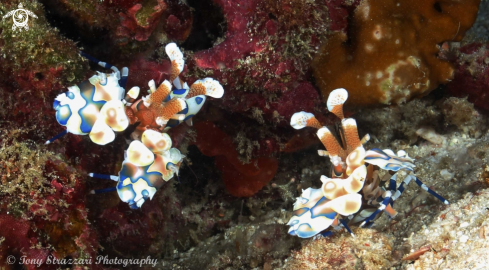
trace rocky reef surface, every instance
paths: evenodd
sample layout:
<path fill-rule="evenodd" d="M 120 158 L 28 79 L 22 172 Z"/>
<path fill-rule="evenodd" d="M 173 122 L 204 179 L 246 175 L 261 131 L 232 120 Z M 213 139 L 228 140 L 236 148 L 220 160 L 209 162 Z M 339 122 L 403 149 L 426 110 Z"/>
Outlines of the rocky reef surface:
<path fill-rule="evenodd" d="M 395 101 L 385 103 L 385 95 L 356 86 L 355 77 L 365 75 L 358 67 L 352 68 L 347 80 L 356 90 L 350 93 L 356 106 L 346 106 L 346 114 L 356 119 L 360 135 L 370 134 L 371 138 L 364 148 L 403 150 L 416 160 L 415 174 L 428 186 L 447 199 L 451 205 L 444 205 L 412 183 L 395 203 L 398 215 L 390 221 L 384 213 L 369 230 L 352 226 L 356 238 L 344 231 L 336 232 L 332 237 L 305 240 L 289 235 L 287 223 L 292 214 L 292 205 L 302 189 L 321 186 L 319 178 L 332 170 L 329 159 L 316 155 L 322 147 L 312 130 L 296 131 L 289 126 L 290 115 L 301 110 L 313 112 L 323 124 L 332 124 L 334 118 L 325 110 L 324 101 L 328 94 L 317 71 L 340 66 L 327 66 L 323 48 L 334 45 L 335 37 L 367 32 L 373 25 L 363 25 L 359 17 L 372 1 L 341 0 L 241 1 L 150 0 L 96 1 L 32 0 L 21 3 L 38 17 L 29 17 L 29 30 L 14 30 L 11 16 L 0 21 L 0 267 L 36 269 L 32 261 L 19 264 L 22 258 L 37 260 L 41 268 L 73 267 L 118 268 L 120 263 L 96 264 L 97 256 L 128 259 L 155 258 L 159 269 L 483 269 L 487 262 L 489 229 L 488 212 L 489 180 L 489 120 L 487 111 L 489 98 L 488 1 L 482 1 L 476 18 L 478 1 L 471 1 L 465 10 L 457 7 L 459 26 L 445 12 L 451 7 L 431 0 L 432 12 L 419 14 L 418 8 L 406 9 L 407 16 L 439 23 L 440 35 L 426 36 L 427 29 L 417 29 L 423 33 L 422 49 L 401 47 L 396 53 L 413 54 L 422 68 L 405 70 L 409 79 L 408 85 L 397 84 Z M 187 156 L 179 177 L 167 183 L 139 210 L 132 210 L 114 193 L 91 195 L 89 190 L 110 187 L 113 183 L 88 177 L 89 172 L 116 174 L 120 169 L 130 139 L 130 131 L 119 134 L 113 142 L 105 146 L 94 145 L 87 136 L 68 135 L 48 146 L 43 143 L 63 130 L 56 120 L 52 103 L 57 95 L 103 69 L 90 63 L 77 53 L 81 50 L 119 67 L 129 66 L 128 88 L 137 85 L 144 91 L 149 80 L 154 79 L 158 84 L 169 77 L 171 65 L 163 49 L 168 42 L 177 42 L 183 48 L 186 64 L 182 76 L 190 83 L 198 78 L 213 77 L 225 87 L 224 98 L 207 103 L 190 128 L 184 124 L 170 130 L 174 146 Z M 19 8 L 19 1 L 9 0 L 0 2 L 0 17 Z M 51 258 L 87 260 L 78 265 L 65 261 L 57 266 L 47 263 Z M 371 8 L 386 25 L 394 24 L 379 6 Z M 417 87 L 410 82 L 425 84 L 430 77 L 430 86 Z M 360 55 L 360 63 L 374 58 Z M 362 39 L 351 38 L 365 49 Z M 9 255 L 17 261 L 9 265 Z M 413 20 L 402 26 L 409 28 Z M 374 31 L 370 38 L 378 37 Z"/>

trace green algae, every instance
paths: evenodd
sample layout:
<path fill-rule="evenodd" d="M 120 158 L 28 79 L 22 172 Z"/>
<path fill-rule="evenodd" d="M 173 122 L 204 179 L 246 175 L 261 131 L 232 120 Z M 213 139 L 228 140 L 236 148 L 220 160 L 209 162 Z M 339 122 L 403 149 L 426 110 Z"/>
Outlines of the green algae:
<path fill-rule="evenodd" d="M 154 0 L 146 0 L 141 3 L 142 7 L 135 15 L 135 17 L 139 25 L 143 27 L 147 27 L 149 26 L 149 22 L 148 20 L 155 11 L 155 6 L 157 6 L 158 2 Z"/>

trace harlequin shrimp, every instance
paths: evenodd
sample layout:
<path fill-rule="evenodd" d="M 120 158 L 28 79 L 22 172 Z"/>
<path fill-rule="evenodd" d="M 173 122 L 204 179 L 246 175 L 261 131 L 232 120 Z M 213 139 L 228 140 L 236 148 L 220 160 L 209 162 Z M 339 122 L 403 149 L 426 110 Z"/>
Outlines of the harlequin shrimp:
<path fill-rule="evenodd" d="M 141 141 L 135 140 L 131 142 L 127 151 L 125 151 L 125 158 L 118 176 L 90 173 L 88 176 L 117 181 L 116 187 L 92 191 L 91 194 L 98 194 L 113 191 L 117 191 L 121 200 L 129 204 L 130 208 L 135 209 L 140 208 L 145 201 L 152 198 L 156 192 L 165 182 L 170 180 L 179 170 L 181 162 L 184 157 L 177 148 L 171 148 L 172 144 L 171 138 L 168 134 L 148 129 L 141 135 Z"/>
<path fill-rule="evenodd" d="M 312 113 L 300 112 L 294 114 L 291 119 L 291 126 L 296 129 L 311 127 L 318 129 L 317 135 L 326 149 L 317 151 L 320 156 L 329 156 L 332 164 L 332 178 L 321 176 L 322 187 L 318 189 L 309 188 L 303 191 L 294 204 L 293 215 L 288 223 L 290 227 L 289 234 L 305 238 L 313 237 L 319 234 L 325 236 L 333 234 L 328 228 L 340 229 L 342 225 L 347 231 L 353 235 L 348 223 L 361 223 L 360 227 L 372 225 L 375 217 L 384 210 L 392 219 L 397 213 L 392 207 L 393 203 L 402 193 L 407 185 L 413 180 L 419 186 L 447 205 L 448 201 L 423 184 L 413 173 L 414 161 L 403 151 L 399 151 L 396 156 L 392 150 L 373 149 L 366 151 L 362 145 L 370 139 L 368 134 L 360 140 L 358 133 L 356 122 L 353 118 L 345 118 L 343 114 L 343 105 L 348 97 L 348 92 L 344 89 L 335 89 L 329 96 L 327 102 L 327 109 L 341 119 L 341 125 L 339 129 L 340 142 L 327 127 L 322 126 Z M 385 189 L 374 170 L 374 165 L 383 170 L 397 172 L 389 179 L 389 187 Z M 404 171 L 408 173 L 401 185 L 397 187 L 396 179 L 399 171 Z"/>
<path fill-rule="evenodd" d="M 171 43 L 165 46 L 166 52 L 170 59 L 172 65 L 170 75 L 170 80 L 176 89 L 172 89 L 172 84 L 166 79 L 157 89 L 153 79 L 148 84 L 149 88 L 148 95 L 138 99 L 140 88 L 136 86 L 132 88 L 124 95 L 129 69 L 124 67 L 121 74 L 116 67 L 96 59 L 84 53 L 80 53 L 89 60 L 105 68 L 113 70 L 111 74 L 99 73 L 75 86 L 68 87 L 68 91 L 59 95 L 55 99 L 53 106 L 56 111 L 56 118 L 60 125 L 66 126 L 66 130 L 46 142 L 48 144 L 68 133 L 83 135 L 89 134 L 90 139 L 95 143 L 102 145 L 112 142 L 115 138 L 115 132 L 122 132 L 130 125 L 138 123 L 137 128 L 139 135 L 147 129 L 163 131 L 184 121 L 191 123 L 190 119 L 201 109 L 206 99 L 206 95 L 216 98 L 222 98 L 224 91 L 219 82 L 211 78 L 207 78 L 194 82 L 190 87 L 181 80 L 179 76 L 185 65 L 182 53 L 175 43 Z"/>
<path fill-rule="evenodd" d="M 83 53 L 80 53 L 89 60 L 105 68 L 113 70 L 111 74 L 99 73 L 77 85 L 68 88 L 68 92 L 58 95 L 55 100 L 53 106 L 56 111 L 56 120 L 67 129 L 46 142 L 48 144 L 68 133 L 83 135 L 89 134 L 90 139 L 96 144 L 103 145 L 112 142 L 115 138 L 115 132 L 122 132 L 130 125 L 137 124 L 136 130 L 131 137 L 140 138 L 131 142 L 128 149 L 125 153 L 125 158 L 122 164 L 122 168 L 117 176 L 93 173 L 88 176 L 117 181 L 117 186 L 105 189 L 93 190 L 92 194 L 117 191 L 121 200 L 127 203 L 134 209 L 140 208 L 145 201 L 152 198 L 157 190 L 179 172 L 180 165 L 184 157 L 177 148 L 171 148 L 172 144 L 171 137 L 163 132 L 185 121 L 191 125 L 191 118 L 199 112 L 208 96 L 221 99 L 225 91 L 218 81 L 211 78 L 207 78 L 195 81 L 189 88 L 187 83 L 182 81 L 179 76 L 185 65 L 182 53 L 175 43 L 170 43 L 164 48 L 171 61 L 170 81 L 166 80 L 157 87 L 153 79 L 148 84 L 149 88 L 147 96 L 137 99 L 140 91 L 139 87 L 133 87 L 124 96 L 129 70 L 125 67 L 122 71 L 122 76 L 117 68 Z"/>

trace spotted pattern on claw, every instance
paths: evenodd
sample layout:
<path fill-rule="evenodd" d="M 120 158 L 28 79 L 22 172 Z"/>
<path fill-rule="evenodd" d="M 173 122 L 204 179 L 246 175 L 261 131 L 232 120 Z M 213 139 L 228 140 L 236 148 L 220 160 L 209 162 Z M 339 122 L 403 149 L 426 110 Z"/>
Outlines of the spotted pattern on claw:
<path fill-rule="evenodd" d="M 189 91 L 188 97 L 192 97 L 198 95 L 205 95 L 206 91 L 206 89 L 204 85 L 200 81 L 196 81 L 190 88 L 190 93 Z"/>
<path fill-rule="evenodd" d="M 346 119 L 342 119 L 342 126 L 344 133 L 345 138 L 347 147 L 351 147 L 352 149 L 356 149 L 356 148 L 361 146 L 360 138 L 359 137 L 356 122 L 354 119 L 350 118 Z"/>
<path fill-rule="evenodd" d="M 171 60 L 179 59 L 183 59 L 183 54 L 176 44 L 177 43 L 170 43 L 166 45 L 165 50 L 165 51 L 170 59 Z"/>
<path fill-rule="evenodd" d="M 176 98 L 171 100 L 165 104 L 166 106 L 159 107 L 157 113 L 161 119 L 161 123 L 158 124 L 161 126 L 166 125 L 166 123 L 172 118 L 170 117 L 174 115 L 181 111 L 187 107 L 185 100 L 180 98 Z"/>
<path fill-rule="evenodd" d="M 190 88 L 187 98 L 190 98 L 199 95 L 204 95 L 216 98 L 220 98 L 223 96 L 224 90 L 222 86 L 221 86 L 219 82 L 211 78 L 206 78 L 201 80 L 197 80 Z"/>
<path fill-rule="evenodd" d="M 166 133 L 162 133 L 152 130 L 146 130 L 142 135 L 141 141 L 148 149 L 154 153 L 166 152 L 167 151 L 171 148 L 172 142 L 170 136 Z"/>
<path fill-rule="evenodd" d="M 299 196 L 294 204 L 294 212 L 293 216 L 287 224 L 290 226 L 288 233 L 303 238 L 309 238 L 328 228 L 333 223 L 336 213 L 330 209 L 322 214 L 316 215 L 313 212 L 316 206 L 320 206 L 327 201 L 323 196 L 321 190 L 309 188 L 304 190 L 300 198 Z"/>
<path fill-rule="evenodd" d="M 127 151 L 127 155 L 120 172 L 117 186 L 117 190 L 121 200 L 129 204 L 133 208 L 141 207 L 145 200 L 152 198 L 155 193 L 166 181 L 170 180 L 179 169 L 183 156 L 177 148 L 171 148 L 171 141 L 166 141 L 164 146 L 160 147 L 155 147 L 155 141 L 165 140 L 168 135 L 164 133 L 160 135 L 156 134 L 154 130 L 146 130 L 143 134 L 144 141 L 133 141 Z M 146 197 L 143 193 L 147 193 Z"/>
<path fill-rule="evenodd" d="M 155 91 L 145 98 L 145 106 L 149 106 L 152 108 L 157 108 L 163 105 L 160 104 L 168 97 L 171 91 L 171 85 L 169 81 L 165 80 Z"/>
<path fill-rule="evenodd" d="M 129 121 L 120 102 L 124 89 L 119 86 L 116 74 L 103 75 L 99 74 L 92 77 L 88 80 L 82 82 L 76 86 L 72 86 L 68 88 L 68 92 L 58 95 L 55 100 L 54 107 L 56 114 L 57 121 L 62 125 L 67 127 L 68 132 L 79 135 L 83 135 L 94 132 L 90 136 L 95 143 L 103 145 L 112 141 L 115 137 L 114 131 L 120 131 L 128 126 Z M 115 109 L 116 117 L 111 117 L 110 112 Z M 101 113 L 103 119 L 99 120 Z"/>
<path fill-rule="evenodd" d="M 329 155 L 332 156 L 345 156 L 344 152 L 345 152 L 334 136 L 331 132 L 327 127 L 322 127 L 317 131 L 317 135 L 320 139 L 323 144 L 328 150 Z"/>
<path fill-rule="evenodd" d="M 179 59 L 177 60 L 172 60 L 171 64 L 170 79 L 172 81 L 174 81 L 178 76 L 183 69 L 184 65 L 184 63 L 183 59 Z"/>
<path fill-rule="evenodd" d="M 301 129 L 305 127 L 308 127 L 321 128 L 321 124 L 319 122 L 314 116 L 313 114 L 306 112 L 301 111 L 303 112 L 298 112 L 293 115 L 291 119 L 290 124 L 293 128 L 297 129 Z"/>
<path fill-rule="evenodd" d="M 333 90 L 330 94 L 327 101 L 327 107 L 329 111 L 335 114 L 338 118 L 342 119 L 344 118 L 343 111 L 343 105 L 346 101 L 348 97 L 348 93 L 345 89 L 341 88 L 339 89 Z"/>
<path fill-rule="evenodd" d="M 170 81 L 173 82 L 179 75 L 183 70 L 184 66 L 184 63 L 183 54 L 175 43 L 169 43 L 165 48 L 165 50 L 170 59 L 171 63 Z"/>
<path fill-rule="evenodd" d="M 131 106 L 134 116 L 142 123 L 138 126 L 138 130 L 143 131 L 149 128 L 156 129 L 162 131 L 177 125 L 184 121 L 188 120 L 200 111 L 206 98 L 203 95 L 219 98 L 223 96 L 224 90 L 218 81 L 211 78 L 207 78 L 197 81 L 190 87 L 178 77 L 183 68 L 184 64 L 183 55 L 175 43 L 169 43 L 165 49 L 173 65 L 172 74 L 170 80 L 176 89 L 171 90 L 171 84 L 167 80 L 162 84 L 166 86 L 160 95 L 160 88 L 153 91 L 150 85 L 150 95 L 143 98 L 144 104 L 139 104 Z M 188 121 L 189 125 L 192 122 Z M 198 97 L 194 99 L 191 98 Z"/>

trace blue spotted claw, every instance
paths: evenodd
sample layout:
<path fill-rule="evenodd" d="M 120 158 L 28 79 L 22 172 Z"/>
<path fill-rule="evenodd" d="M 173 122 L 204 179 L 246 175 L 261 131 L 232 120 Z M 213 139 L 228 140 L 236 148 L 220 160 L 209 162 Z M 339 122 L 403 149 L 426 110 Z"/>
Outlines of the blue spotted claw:
<path fill-rule="evenodd" d="M 159 132 L 152 130 L 146 130 L 142 135 L 141 141 L 136 140 L 131 143 L 125 154 L 125 159 L 122 164 L 122 168 L 118 176 L 106 176 L 95 174 L 90 174 L 90 176 L 108 179 L 117 179 L 117 183 L 116 190 L 121 200 L 129 204 L 132 209 L 140 208 L 146 200 L 152 199 L 157 190 L 167 181 L 168 181 L 176 174 L 178 174 L 181 163 L 184 157 L 177 148 L 171 148 L 171 139 L 168 134 Z M 96 190 L 91 193 L 101 193 Z"/>
<path fill-rule="evenodd" d="M 289 234 L 296 235 L 301 238 L 308 238 L 318 234 L 333 225 L 338 223 L 338 219 L 339 215 L 348 216 L 359 211 L 362 203 L 362 196 L 357 193 L 347 194 L 339 196 L 333 199 L 328 199 L 324 193 L 324 188 L 320 189 L 307 188 L 297 199 L 294 205 L 294 209 L 293 216 L 288 223 L 290 227 Z"/>
<path fill-rule="evenodd" d="M 119 84 L 119 80 L 115 72 L 111 74 L 100 73 L 91 77 L 89 80 L 84 81 L 77 85 L 69 87 L 68 91 L 57 96 L 54 102 L 53 106 L 56 111 L 56 118 L 59 124 L 67 127 L 66 131 L 73 134 L 80 135 L 84 135 L 89 134 L 92 141 L 100 145 L 104 145 L 113 141 L 115 137 L 115 132 L 122 131 L 126 129 L 129 124 L 129 120 L 126 115 L 122 101 L 124 97 L 124 89 Z M 55 139 L 54 137 L 46 143 L 49 143 Z"/>

